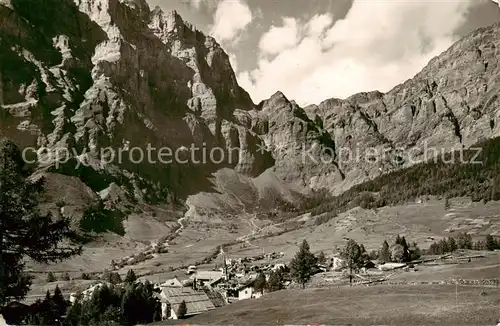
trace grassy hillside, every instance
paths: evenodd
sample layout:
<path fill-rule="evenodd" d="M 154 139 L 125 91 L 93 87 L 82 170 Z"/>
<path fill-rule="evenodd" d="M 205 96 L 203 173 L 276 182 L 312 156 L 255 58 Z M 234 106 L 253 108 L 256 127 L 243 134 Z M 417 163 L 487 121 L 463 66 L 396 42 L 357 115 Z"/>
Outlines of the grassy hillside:
<path fill-rule="evenodd" d="M 480 153 L 476 150 L 466 150 L 449 153 L 427 162 L 418 164 L 408 168 L 392 172 L 356 186 L 341 195 L 334 197 L 329 196 L 324 193 L 319 193 L 302 208 L 303 211 L 312 211 L 313 215 L 325 213 L 331 218 L 354 207 L 360 206 L 367 209 L 399 204 L 414 200 L 418 197 L 427 195 L 440 196 L 447 198 L 469 196 L 474 201 L 500 200 L 500 138 L 495 138 L 481 143 L 471 148 L 481 148 Z M 481 162 L 480 164 L 471 162 Z"/>
<path fill-rule="evenodd" d="M 498 305 L 500 301 L 500 292 L 493 288 L 487 288 L 445 285 L 397 286 L 380 285 L 369 287 L 342 287 L 330 289 L 286 290 L 272 293 L 255 300 L 244 300 L 222 308 L 188 319 L 187 322 L 192 325 L 284 325 L 288 324 L 319 325 L 344 325 L 348 324 L 363 325 L 494 325 L 498 319 Z M 186 321 L 169 321 L 157 324 L 186 324 Z"/>

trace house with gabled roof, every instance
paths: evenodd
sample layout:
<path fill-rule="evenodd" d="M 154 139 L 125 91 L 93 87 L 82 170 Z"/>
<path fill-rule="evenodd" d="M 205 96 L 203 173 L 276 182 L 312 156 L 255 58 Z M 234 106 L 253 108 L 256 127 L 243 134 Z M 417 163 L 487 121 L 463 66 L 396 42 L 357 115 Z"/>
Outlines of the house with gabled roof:
<path fill-rule="evenodd" d="M 159 286 L 164 287 L 183 287 L 183 283 L 176 277 L 178 276 L 174 276 L 174 278 L 167 280 Z"/>
<path fill-rule="evenodd" d="M 194 281 L 196 280 L 196 285 L 199 286 L 205 286 L 211 284 L 212 282 L 220 280 L 220 279 L 225 277 L 223 272 L 221 271 L 202 271 L 200 270 L 193 274 L 189 277 Z"/>

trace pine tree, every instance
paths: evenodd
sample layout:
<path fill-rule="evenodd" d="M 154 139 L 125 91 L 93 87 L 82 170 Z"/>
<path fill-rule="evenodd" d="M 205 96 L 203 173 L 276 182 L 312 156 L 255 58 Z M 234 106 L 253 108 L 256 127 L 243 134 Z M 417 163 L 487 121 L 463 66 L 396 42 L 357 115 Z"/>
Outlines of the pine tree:
<path fill-rule="evenodd" d="M 279 291 L 284 289 L 284 286 L 283 273 L 280 269 L 270 273 L 270 275 L 268 283 L 268 288 L 269 292 Z"/>
<path fill-rule="evenodd" d="M 69 326 L 76 326 L 80 325 L 80 317 L 82 313 L 82 308 L 81 299 L 77 297 L 77 299 L 69 308 L 66 315 L 65 324 Z"/>
<path fill-rule="evenodd" d="M 386 242 L 388 241 L 384 241 L 380 250 L 379 257 L 380 260 L 384 262 L 389 262 L 391 261 L 390 252 L 390 248 L 388 243 Z"/>
<path fill-rule="evenodd" d="M 126 283 L 130 284 L 135 282 L 137 279 L 137 277 L 134 271 L 133 270 L 129 270 L 127 273 L 125 280 L 125 284 Z"/>
<path fill-rule="evenodd" d="M 267 287 L 267 283 L 265 275 L 261 271 L 255 281 L 254 286 L 255 290 L 261 292 L 262 295 L 264 291 Z"/>
<path fill-rule="evenodd" d="M 68 303 L 67 302 L 64 298 L 60 289 L 57 285 L 56 287 L 52 299 L 53 309 L 55 310 L 56 318 L 59 320 L 65 315 L 68 307 Z"/>
<path fill-rule="evenodd" d="M 310 248 L 306 240 L 304 240 L 298 251 L 295 256 L 290 263 L 291 275 L 296 281 L 297 283 L 301 284 L 303 288 L 305 288 L 305 284 L 309 281 L 314 272 L 317 263 L 316 258 L 310 251 Z"/>
<path fill-rule="evenodd" d="M 350 285 L 352 285 L 352 273 L 354 270 L 356 273 L 359 269 L 365 265 L 367 258 L 366 252 L 363 252 L 361 246 L 356 243 L 353 239 L 349 239 L 346 245 L 341 252 L 341 256 L 345 261 L 347 267 L 349 271 L 349 277 Z"/>
<path fill-rule="evenodd" d="M 65 272 L 62 277 L 62 280 L 66 281 L 70 281 L 71 280 L 70 276 L 68 272 Z"/>
<path fill-rule="evenodd" d="M 116 272 L 111 272 L 109 276 L 109 282 L 112 284 L 118 284 L 122 283 L 122 280 L 120 274 Z"/>
<path fill-rule="evenodd" d="M 447 245 L 449 252 L 453 252 L 457 250 L 458 248 L 457 244 L 454 238 L 453 237 L 449 237 L 447 241 Z"/>
<path fill-rule="evenodd" d="M 457 244 L 459 249 L 472 249 L 472 238 L 470 234 L 466 233 L 460 233 L 457 238 Z"/>
<path fill-rule="evenodd" d="M 401 239 L 401 245 L 403 248 L 403 262 L 407 262 L 410 261 L 410 256 L 409 247 L 406 240 L 404 236 Z"/>
<path fill-rule="evenodd" d="M 187 306 L 185 301 L 183 300 L 179 305 L 178 309 L 177 310 L 177 316 L 179 319 L 183 319 L 186 316 L 187 312 Z"/>
<path fill-rule="evenodd" d="M 485 242 L 485 246 L 487 250 L 492 251 L 496 249 L 497 249 L 497 243 L 493 237 L 492 235 L 487 235 L 486 238 Z"/>
<path fill-rule="evenodd" d="M 317 259 L 318 263 L 321 264 L 325 264 L 326 262 L 326 257 L 323 251 L 321 251 L 318 256 Z"/>
<path fill-rule="evenodd" d="M 24 170 L 24 162 L 18 148 L 11 141 L 1 140 L 0 145 L 0 308 L 12 300 L 22 300 L 30 289 L 32 277 L 28 276 L 24 271 L 26 256 L 39 263 L 47 263 L 59 261 L 80 253 L 82 249 L 70 244 L 66 245 L 61 242 L 65 239 L 75 239 L 75 234 L 70 228 L 69 220 L 65 218 L 53 221 L 51 215 L 41 213 L 39 206 L 39 199 L 43 191 L 43 177 L 36 181 L 27 180 L 28 173 Z"/>
<path fill-rule="evenodd" d="M 49 272 L 47 275 L 46 281 L 49 283 L 51 283 L 57 281 L 57 280 L 53 272 Z"/>

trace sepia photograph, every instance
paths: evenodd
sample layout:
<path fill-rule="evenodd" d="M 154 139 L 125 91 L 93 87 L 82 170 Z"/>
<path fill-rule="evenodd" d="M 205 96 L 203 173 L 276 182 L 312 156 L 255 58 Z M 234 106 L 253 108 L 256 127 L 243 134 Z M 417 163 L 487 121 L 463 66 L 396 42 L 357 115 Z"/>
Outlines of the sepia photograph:
<path fill-rule="evenodd" d="M 393 325 L 500 326 L 500 0 L 0 0 L 0 326 L 144 326 L 183 325 L 246 326 Z"/>

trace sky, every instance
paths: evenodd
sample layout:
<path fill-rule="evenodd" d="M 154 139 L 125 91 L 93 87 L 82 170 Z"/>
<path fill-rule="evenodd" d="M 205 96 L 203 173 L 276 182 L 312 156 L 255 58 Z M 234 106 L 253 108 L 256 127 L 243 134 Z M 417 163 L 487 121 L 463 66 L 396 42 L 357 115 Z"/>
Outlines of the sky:
<path fill-rule="evenodd" d="M 250 95 L 255 103 L 268 98 L 278 90 L 301 105 L 317 104 L 329 98 L 346 98 L 358 92 L 377 90 L 385 92 L 415 75 L 434 57 L 450 47 L 453 43 L 473 30 L 500 21 L 500 8 L 496 0 L 238 0 L 147 0 L 152 8 L 158 4 L 165 10 L 176 10 L 186 20 L 205 33 L 214 37 L 229 55 L 239 83 Z"/>

